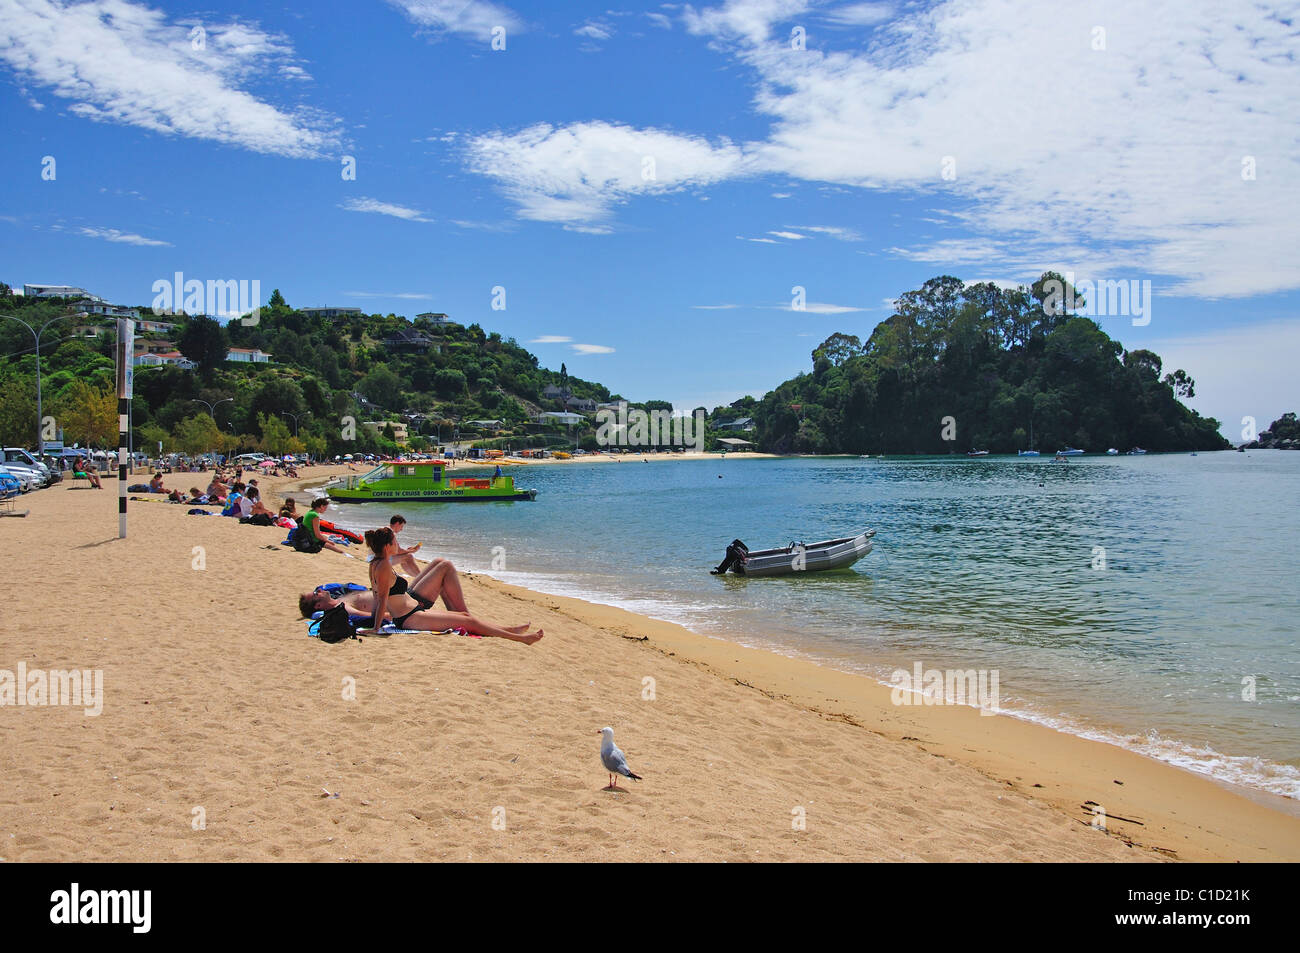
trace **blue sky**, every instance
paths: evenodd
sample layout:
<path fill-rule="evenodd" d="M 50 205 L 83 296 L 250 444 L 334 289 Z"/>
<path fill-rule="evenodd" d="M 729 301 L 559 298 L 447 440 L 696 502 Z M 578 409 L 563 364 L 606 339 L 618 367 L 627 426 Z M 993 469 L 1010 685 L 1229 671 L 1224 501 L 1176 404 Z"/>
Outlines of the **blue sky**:
<path fill-rule="evenodd" d="M 0 103 L 9 146 L 0 157 L 6 188 L 0 207 L 0 281 L 79 284 L 117 303 L 148 303 L 158 278 L 257 279 L 298 306 L 340 305 L 410 315 L 430 309 L 516 337 L 550 366 L 601 381 L 631 399 L 669 398 L 681 409 L 761 393 L 808 366 L 811 348 L 836 329 L 864 336 L 891 312 L 887 301 L 938 273 L 1017 283 L 1050 268 L 1084 277 L 1152 282 L 1151 323 L 1137 328 L 1126 315 L 1099 319 L 1127 347 L 1152 347 L 1199 382 L 1194 407 L 1220 418 L 1232 437 L 1247 414 L 1264 424 L 1300 404 L 1292 379 L 1300 342 L 1300 166 L 1296 3 L 1233 11 L 1202 1 L 1057 4 L 994 0 L 935 3 L 736 0 L 695 5 L 511 4 L 453 0 L 199 6 L 119 0 L 0 0 Z M 795 285 L 806 289 L 807 311 L 790 309 Z M 356 157 L 356 180 L 342 178 L 342 156 Z M 505 287 L 505 311 L 491 310 L 493 287 Z M 55 179 L 41 179 L 44 157 L 55 158 Z"/>

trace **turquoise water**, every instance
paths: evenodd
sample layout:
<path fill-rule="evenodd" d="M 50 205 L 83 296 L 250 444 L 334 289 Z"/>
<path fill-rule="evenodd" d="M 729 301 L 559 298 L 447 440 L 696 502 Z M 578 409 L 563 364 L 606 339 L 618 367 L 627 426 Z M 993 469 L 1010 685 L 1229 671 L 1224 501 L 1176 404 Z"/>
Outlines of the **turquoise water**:
<path fill-rule="evenodd" d="M 643 461 L 513 469 L 518 484 L 540 490 L 536 503 L 403 505 L 408 538 L 468 569 L 543 591 L 585 598 L 685 624 L 690 629 L 884 678 L 895 668 L 983 669 L 999 671 L 999 709 L 1078 734 L 1107 740 L 1218 778 L 1300 798 L 1300 597 L 1296 584 L 1300 530 L 1300 453 L 1263 451 L 1076 459 L 956 458 Z M 850 570 L 774 579 L 717 578 L 708 573 L 735 536 L 755 549 L 845 535 L 875 527 L 875 550 Z M 337 508 L 338 524 L 359 528 L 386 523 L 391 507 L 367 504 Z M 1255 700 L 1243 700 L 1243 679 L 1254 678 Z"/>

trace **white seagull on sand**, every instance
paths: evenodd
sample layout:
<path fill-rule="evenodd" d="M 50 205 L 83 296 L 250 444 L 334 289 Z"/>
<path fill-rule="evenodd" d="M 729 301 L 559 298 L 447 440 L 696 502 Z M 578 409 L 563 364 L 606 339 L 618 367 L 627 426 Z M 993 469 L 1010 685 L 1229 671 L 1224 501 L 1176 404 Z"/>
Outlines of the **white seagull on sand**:
<path fill-rule="evenodd" d="M 634 780 L 641 780 L 640 776 L 632 772 L 628 766 L 624 752 L 617 747 L 613 740 L 613 728 L 606 727 L 601 730 L 602 739 L 600 752 L 603 765 L 610 773 L 610 784 L 605 790 L 616 790 L 617 786 L 614 777 L 615 773 Z"/>

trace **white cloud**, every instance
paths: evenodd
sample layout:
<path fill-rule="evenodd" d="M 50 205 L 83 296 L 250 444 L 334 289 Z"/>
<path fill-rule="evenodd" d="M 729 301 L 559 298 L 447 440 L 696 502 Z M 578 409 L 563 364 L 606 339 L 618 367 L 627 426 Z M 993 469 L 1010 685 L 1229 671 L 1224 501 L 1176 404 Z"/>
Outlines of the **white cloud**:
<path fill-rule="evenodd" d="M 317 157 L 336 145 L 336 120 L 316 111 L 273 106 L 239 87 L 275 67 L 292 68 L 293 49 L 286 39 L 240 23 L 202 23 L 204 48 L 194 50 L 191 35 L 198 22 L 168 22 L 162 12 L 125 0 L 95 0 L 74 4 L 45 0 L 0 0 L 0 20 L 4 25 L 0 58 L 25 80 L 71 102 L 68 112 L 96 121 L 130 125 L 160 133 L 215 141 L 257 152 L 294 157 Z"/>
<path fill-rule="evenodd" d="M 139 246 L 160 246 L 171 247 L 172 243 L 160 240 L 150 239 L 134 233 L 126 233 L 114 228 L 107 228 L 82 226 L 78 228 L 77 233 L 85 237 L 96 238 L 112 242 L 129 244 Z"/>
<path fill-rule="evenodd" d="M 779 305 L 779 310 L 811 313 L 816 314 L 837 314 L 859 312 L 869 310 L 861 307 L 845 306 L 826 303 L 806 302 L 802 308 L 796 308 L 791 304 Z"/>
<path fill-rule="evenodd" d="M 757 243 L 776 244 L 780 244 L 782 243 L 775 240 L 776 239 L 766 238 L 756 238 L 741 236 L 737 235 L 736 239 Z"/>
<path fill-rule="evenodd" d="M 577 343 L 570 345 L 575 352 L 586 355 L 605 354 L 614 353 L 616 349 L 607 346 L 581 343 Z"/>
<path fill-rule="evenodd" d="M 588 20 L 580 27 L 573 30 L 574 35 L 597 41 L 604 41 L 610 39 L 614 32 L 613 27 L 606 23 L 596 20 Z"/>
<path fill-rule="evenodd" d="M 507 35 L 523 31 L 524 23 L 512 10 L 505 6 L 481 0 L 388 0 L 391 6 L 398 8 L 413 22 L 420 26 L 444 33 L 449 33 L 486 41 L 491 38 L 493 28 L 500 26 L 507 30 Z"/>
<path fill-rule="evenodd" d="M 736 309 L 742 306 L 735 304 L 722 304 L 720 305 L 700 305 L 690 306 L 694 309 L 703 310 L 727 310 Z"/>
<path fill-rule="evenodd" d="M 862 236 L 857 230 L 849 228 L 830 226 L 790 226 L 794 228 L 798 228 L 804 231 L 823 235 L 847 242 L 857 242 L 862 241 Z"/>
<path fill-rule="evenodd" d="M 671 29 L 671 22 L 668 16 L 655 12 L 651 12 L 645 14 L 652 24 L 662 29 Z"/>
<path fill-rule="evenodd" d="M 892 5 L 884 3 L 856 3 L 823 11 L 820 17 L 838 26 L 868 26 L 877 24 L 889 19 L 894 13 Z"/>
<path fill-rule="evenodd" d="M 346 199 L 339 207 L 349 211 L 380 214 L 410 221 L 423 222 L 429 222 L 433 220 L 423 216 L 423 213 L 415 209 L 366 197 Z"/>
<path fill-rule="evenodd" d="M 1177 294 L 1213 297 L 1256 294 L 1300 288 L 1300 150 L 1296 150 L 1294 0 L 1281 12 L 1262 4 L 1225 10 L 1217 0 L 1173 0 L 1065 6 L 1032 0 L 963 0 L 907 5 L 886 21 L 883 6 L 858 3 L 826 10 L 803 0 L 733 0 L 715 7 L 682 10 L 687 28 L 748 69 L 755 88 L 753 103 L 771 130 L 761 142 L 714 145 L 700 136 L 590 122 L 481 137 L 475 144 L 498 161 L 474 166 L 497 178 L 527 218 L 573 224 L 607 219 L 614 205 L 661 190 L 642 182 L 632 156 L 645 136 L 686 155 L 680 178 L 698 186 L 758 173 L 846 188 L 939 195 L 964 238 L 920 241 L 896 250 L 911 261 L 986 267 L 1021 277 L 1046 267 L 1083 273 L 1150 276 Z M 789 48 L 790 23 L 824 14 L 842 25 L 800 52 Z M 1096 24 L 1105 23 L 1105 49 L 1093 49 Z M 1254 160 L 1255 180 L 1242 180 L 1243 161 Z M 954 160 L 955 178 L 942 178 L 944 157 Z"/>
<path fill-rule="evenodd" d="M 612 207 L 638 195 L 657 195 L 723 180 L 738 174 L 746 161 L 740 150 L 725 139 L 715 145 L 708 140 L 655 129 L 640 129 L 594 120 L 559 128 L 541 123 L 511 134 L 497 132 L 471 138 L 466 145 L 467 160 L 472 170 L 499 180 L 506 195 L 519 205 L 521 218 L 583 226 L 598 225 L 610 216 Z"/>
<path fill-rule="evenodd" d="M 757 46 L 767 41 L 776 25 L 788 22 L 808 11 L 812 5 L 806 0 L 729 0 L 721 6 L 697 11 L 688 5 L 684 11 L 684 20 L 690 33 L 741 41 Z"/>
<path fill-rule="evenodd" d="M 534 344 L 547 344 L 568 343 L 572 342 L 572 338 L 567 336 L 553 335 L 543 335 L 531 340 L 527 343 Z"/>
<path fill-rule="evenodd" d="M 808 237 L 799 233 L 787 231 L 769 231 L 768 234 L 775 236 L 779 238 L 784 238 L 790 240 L 802 240 Z"/>

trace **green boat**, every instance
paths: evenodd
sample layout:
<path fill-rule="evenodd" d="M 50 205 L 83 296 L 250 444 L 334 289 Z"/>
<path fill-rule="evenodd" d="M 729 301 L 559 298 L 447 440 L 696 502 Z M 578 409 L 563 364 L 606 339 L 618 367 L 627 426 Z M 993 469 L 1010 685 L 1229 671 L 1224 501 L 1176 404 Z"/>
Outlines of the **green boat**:
<path fill-rule="evenodd" d="M 507 476 L 447 478 L 444 473 L 444 464 L 439 461 L 391 461 L 383 463 L 364 475 L 348 477 L 326 484 L 323 488 L 331 500 L 343 503 L 356 503 L 382 501 L 427 502 L 493 501 L 535 500 L 537 493 L 536 489 L 516 489 L 513 477 Z"/>

